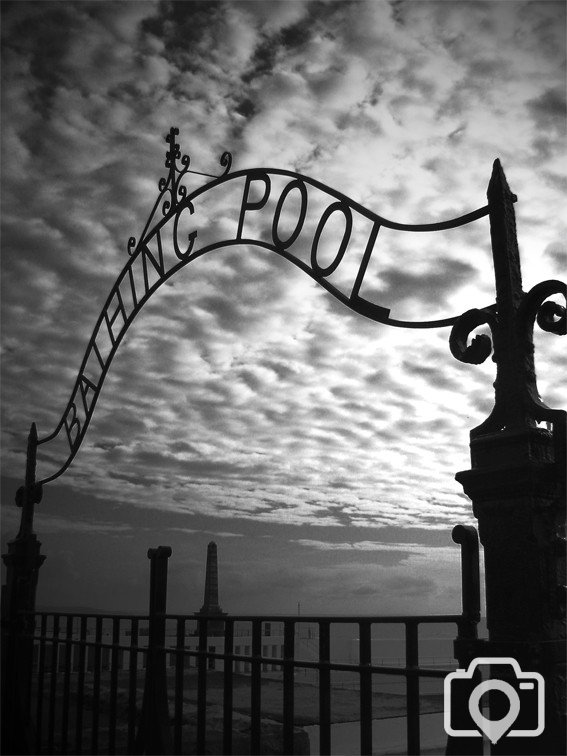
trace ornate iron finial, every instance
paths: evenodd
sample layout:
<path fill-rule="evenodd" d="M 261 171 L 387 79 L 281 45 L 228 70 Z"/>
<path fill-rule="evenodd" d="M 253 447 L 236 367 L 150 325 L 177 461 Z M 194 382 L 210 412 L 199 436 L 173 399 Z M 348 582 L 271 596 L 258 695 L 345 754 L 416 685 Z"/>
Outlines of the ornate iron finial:
<path fill-rule="evenodd" d="M 169 143 L 170 148 L 166 153 L 165 166 L 170 169 L 169 180 L 172 184 L 175 180 L 176 162 L 181 156 L 181 153 L 179 145 L 174 138 L 179 134 L 179 129 L 171 126 L 169 134 L 165 136 L 165 141 Z"/>
<path fill-rule="evenodd" d="M 157 208 L 161 205 L 162 216 L 167 217 L 176 212 L 179 205 L 187 196 L 187 187 L 182 183 L 185 175 L 189 173 L 215 179 L 219 179 L 229 173 L 232 163 L 232 156 L 230 152 L 223 152 L 219 161 L 224 170 L 220 175 L 216 175 L 190 170 L 191 159 L 189 155 L 181 153 L 180 146 L 176 139 L 180 130 L 176 127 L 171 127 L 169 133 L 164 137 L 169 146 L 166 152 L 165 165 L 168 170 L 168 177 L 162 177 L 158 183 L 159 194 L 138 242 L 133 236 L 128 239 L 128 255 L 133 255 L 146 237 L 153 223 Z M 180 167 L 177 165 L 180 160 Z"/>
<path fill-rule="evenodd" d="M 517 199 L 510 189 L 500 162 L 496 159 L 487 192 L 496 287 L 496 304 L 481 310 L 470 310 L 462 315 L 453 326 L 450 338 L 451 353 L 461 361 L 479 364 L 487 358 L 493 349 L 493 360 L 498 368 L 495 385 L 495 404 L 490 416 L 479 426 L 471 431 L 471 438 L 505 429 L 518 429 L 535 426 L 539 420 L 556 423 L 558 436 L 563 436 L 564 412 L 547 407 L 541 400 L 537 388 L 534 361 L 533 328 L 535 320 L 542 329 L 558 334 L 565 334 L 565 307 L 546 299 L 555 294 L 567 295 L 567 287 L 563 282 L 553 280 L 540 283 L 527 294 L 522 290 L 520 259 L 516 234 L 515 214 L 513 204 Z M 471 332 L 481 324 L 488 324 L 493 338 L 484 335 L 476 336 L 467 347 L 467 339 Z"/>
<path fill-rule="evenodd" d="M 170 195 L 170 199 L 163 202 L 162 212 L 165 217 L 171 210 L 175 210 L 181 200 L 185 199 L 187 192 L 186 187 L 181 184 L 184 175 L 188 172 L 191 158 L 187 155 L 181 155 L 180 147 L 175 138 L 179 133 L 179 129 L 171 126 L 169 134 L 164 138 L 170 145 L 169 149 L 166 153 L 165 167 L 169 168 L 169 173 L 166 179 L 160 179 L 158 186 L 162 194 L 168 190 Z M 182 167 L 178 169 L 177 162 L 180 159 Z"/>

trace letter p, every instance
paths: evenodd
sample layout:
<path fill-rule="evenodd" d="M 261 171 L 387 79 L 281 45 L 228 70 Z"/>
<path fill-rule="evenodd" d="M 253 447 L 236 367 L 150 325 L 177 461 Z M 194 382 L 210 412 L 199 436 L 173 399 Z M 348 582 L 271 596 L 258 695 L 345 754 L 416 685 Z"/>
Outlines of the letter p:
<path fill-rule="evenodd" d="M 241 239 L 244 222 L 244 217 L 247 210 L 258 210 L 265 206 L 270 194 L 271 188 L 271 182 L 268 174 L 260 172 L 252 171 L 247 174 L 240 214 L 239 219 L 237 235 L 237 239 Z M 250 201 L 250 188 L 253 181 L 261 181 L 264 185 L 264 191 L 262 197 L 256 201 Z"/>

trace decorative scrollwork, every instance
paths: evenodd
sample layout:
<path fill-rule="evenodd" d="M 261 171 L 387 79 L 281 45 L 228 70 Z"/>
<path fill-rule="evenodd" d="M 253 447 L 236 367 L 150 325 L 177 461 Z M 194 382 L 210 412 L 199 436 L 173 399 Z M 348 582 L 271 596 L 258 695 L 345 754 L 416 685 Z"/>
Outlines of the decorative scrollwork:
<path fill-rule="evenodd" d="M 559 294 L 567 298 L 567 285 L 555 279 L 536 284 L 527 294 L 522 292 L 519 308 L 509 308 L 508 331 L 502 323 L 504 316 L 495 306 L 481 310 L 470 310 L 462 315 L 453 326 L 450 338 L 450 348 L 454 357 L 463 362 L 481 364 L 492 351 L 492 339 L 486 335 L 477 335 L 469 346 L 467 340 L 472 330 L 482 324 L 489 324 L 493 339 L 498 335 L 497 352 L 493 358 L 497 365 L 495 404 L 488 418 L 480 425 L 471 431 L 471 438 L 513 427 L 532 426 L 540 422 L 552 423 L 556 458 L 562 454 L 565 446 L 565 414 L 561 411 L 550 408 L 541 400 L 537 387 L 535 369 L 533 363 L 533 331 L 535 321 L 544 331 L 563 335 L 566 331 L 566 308 L 548 297 Z M 513 357 L 508 344 L 519 336 Z"/>
<path fill-rule="evenodd" d="M 488 324 L 492 331 L 496 325 L 497 319 L 493 308 L 486 308 L 482 309 L 472 309 L 461 315 L 453 326 L 450 337 L 449 342 L 451 352 L 455 358 L 464 363 L 477 364 L 483 363 L 492 352 L 492 339 L 487 334 L 480 334 L 473 337 L 472 342 L 468 345 L 468 338 L 473 330 L 482 324 Z"/>
<path fill-rule="evenodd" d="M 189 155 L 182 155 L 176 140 L 179 130 L 173 127 L 166 138 L 169 145 L 165 162 L 169 174 L 158 181 L 159 192 L 142 233 L 127 240 L 129 259 L 114 284 L 93 330 L 68 403 L 55 430 L 37 441 L 38 447 L 57 438 L 67 443 L 66 458 L 57 471 L 42 480 L 42 484 L 55 480 L 69 467 L 85 435 L 111 362 L 130 324 L 152 294 L 181 267 L 211 251 L 236 245 L 253 244 L 276 253 L 298 266 L 348 308 L 376 322 L 402 328 L 433 328 L 452 326 L 450 349 L 455 358 L 465 363 L 480 364 L 494 351 L 497 372 L 495 405 L 490 417 L 471 433 L 471 437 L 542 421 L 554 423 L 554 438 L 559 438 L 559 411 L 548 408 L 539 400 L 533 367 L 533 346 L 530 333 L 536 318 L 543 329 L 559 333 L 565 329 L 565 309 L 556 303 L 545 301 L 550 294 L 565 293 L 565 285 L 553 281 L 540 284 L 527 295 L 522 292 L 518 265 L 518 276 L 505 276 L 506 290 L 512 280 L 515 295 L 497 296 L 498 305 L 468 311 L 461 316 L 432 321 L 403 321 L 390 318 L 390 310 L 360 296 L 360 290 L 380 228 L 409 232 L 431 232 L 456 228 L 485 217 L 492 212 L 490 205 L 441 223 L 411 224 L 397 223 L 376 214 L 343 194 L 314 179 L 282 169 L 253 168 L 230 173 L 233 157 L 227 151 L 219 159 L 225 173 L 216 176 L 191 170 Z M 199 239 L 198 218 L 186 223 L 195 212 L 194 201 L 208 191 L 232 182 L 239 183 L 242 196 L 237 224 L 219 238 Z M 329 277 L 341 263 L 351 236 L 353 211 L 370 221 L 368 240 L 350 294 L 330 282 Z M 323 192 L 332 200 L 320 217 L 312 238 L 310 255 L 306 261 L 291 249 L 304 224 L 309 191 Z M 318 242 L 325 224 L 334 212 L 342 213 L 346 225 L 333 262 L 325 266 L 318 259 Z M 264 234 L 254 235 L 246 221 L 248 214 L 264 208 L 270 196 L 272 175 L 283 177 L 288 181 L 276 202 L 271 230 L 268 224 Z M 282 218 L 282 208 L 290 191 L 299 191 L 300 209 L 293 226 L 286 228 Z M 187 172 L 209 178 L 196 188 L 181 184 Z M 251 184 L 260 181 L 264 187 L 262 198 L 252 197 Z M 492 335 L 478 334 L 468 341 L 475 328 L 488 324 Z M 526 331 L 526 343 L 521 344 L 524 326 Z M 498 269 L 497 283 L 503 276 Z"/>
<path fill-rule="evenodd" d="M 552 295 L 560 294 L 567 299 L 567 284 L 557 280 L 549 280 L 540 283 L 533 287 L 524 297 L 519 310 L 519 317 L 526 334 L 530 339 L 535 321 L 542 330 L 559 335 L 565 335 L 567 331 L 567 325 L 566 308 L 555 301 L 547 301 Z"/>
<path fill-rule="evenodd" d="M 189 155 L 182 155 L 179 144 L 175 140 L 179 133 L 179 129 L 175 127 L 171 127 L 166 139 L 171 148 L 166 152 L 165 167 L 169 168 L 169 176 L 165 179 L 161 179 L 158 185 L 162 194 L 169 192 L 170 198 L 166 200 L 162 203 L 162 215 L 167 216 L 171 210 L 176 208 L 179 203 L 184 199 L 187 193 L 186 187 L 181 184 L 184 175 L 189 171 L 190 159 Z M 178 159 L 181 163 L 181 168 L 176 167 Z"/>
<path fill-rule="evenodd" d="M 182 179 L 189 170 L 190 163 L 190 159 L 188 155 L 183 155 L 181 160 L 182 168 L 178 169 L 174 165 L 174 172 L 172 175 L 172 180 L 171 193 L 174 207 L 185 198 L 187 191 L 186 187 L 181 184 Z M 174 173 L 178 174 L 176 178 Z"/>
<path fill-rule="evenodd" d="M 567 327 L 566 308 L 553 301 L 542 303 L 537 313 L 536 320 L 541 329 L 559 335 L 565 335 L 567 332 Z"/>
<path fill-rule="evenodd" d="M 165 166 L 168 170 L 168 176 L 159 178 L 158 185 L 159 193 L 140 238 L 140 243 L 152 233 L 151 229 L 157 209 L 161 206 L 161 214 L 166 218 L 177 211 L 177 207 L 188 197 L 188 190 L 183 181 L 184 177 L 189 173 L 209 178 L 214 180 L 221 179 L 229 173 L 232 165 L 232 156 L 230 152 L 224 152 L 220 158 L 220 164 L 224 169 L 220 175 L 214 175 L 190 169 L 191 159 L 189 155 L 182 153 L 176 138 L 179 134 L 179 128 L 171 127 L 165 139 L 169 146 L 165 159 Z M 130 237 L 127 245 L 128 253 L 131 257 L 139 247 L 134 237 Z"/>
<path fill-rule="evenodd" d="M 220 177 L 227 175 L 230 171 L 232 164 L 232 154 L 226 150 L 222 155 L 220 159 L 220 165 L 224 167 L 224 170 Z"/>
<path fill-rule="evenodd" d="M 524 296 L 518 312 L 519 324 L 523 330 L 524 338 L 532 344 L 534 323 L 536 322 L 542 330 L 559 335 L 565 335 L 567 330 L 566 308 L 553 300 L 548 300 L 551 296 L 559 294 L 567 300 L 567 284 L 557 280 L 550 280 L 539 283 L 535 286 Z M 567 441 L 567 415 L 564 410 L 550 408 L 542 402 L 537 392 L 531 392 L 530 397 L 531 411 L 536 420 L 551 423 L 553 428 L 554 450 L 555 461 L 565 460 Z M 562 482 L 564 496 L 565 479 L 563 475 Z"/>

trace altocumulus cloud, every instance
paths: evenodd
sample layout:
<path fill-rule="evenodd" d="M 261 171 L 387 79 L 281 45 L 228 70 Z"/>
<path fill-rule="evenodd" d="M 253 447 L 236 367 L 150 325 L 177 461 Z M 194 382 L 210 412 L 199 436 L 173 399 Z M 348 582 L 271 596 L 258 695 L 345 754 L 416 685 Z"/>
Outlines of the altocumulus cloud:
<path fill-rule="evenodd" d="M 516 207 L 526 290 L 545 278 L 560 278 L 566 231 L 562 210 L 565 175 L 565 7 L 563 3 L 359 2 L 298 2 L 31 2 L 3 6 L 2 341 L 2 449 L 4 474 L 20 478 L 24 467 L 25 433 L 33 420 L 44 436 L 57 425 L 100 308 L 127 258 L 127 237 L 140 233 L 157 194 L 157 180 L 165 174 L 163 137 L 172 124 L 180 127 L 181 150 L 190 154 L 194 169 L 215 174 L 222 151 L 232 149 L 235 169 L 266 165 L 302 171 L 338 189 L 383 216 L 406 223 L 444 220 L 482 206 L 493 158 L 500 157 L 519 200 Z M 449 529 L 456 521 L 473 521 L 469 505 L 452 476 L 469 465 L 467 432 L 490 412 L 494 365 L 466 366 L 451 359 L 445 331 L 399 331 L 355 317 L 286 261 L 245 247 L 209 255 L 187 267 L 154 295 L 130 329 L 115 358 L 82 450 L 60 485 L 104 501 L 188 517 L 187 530 L 195 530 L 190 517 L 213 517 L 224 533 L 251 523 L 287 526 Z M 381 231 L 363 286 L 397 318 L 447 317 L 491 302 L 494 296 L 488 225 L 483 221 L 456 232 L 415 235 Z M 565 400 L 555 378 L 565 358 L 557 339 L 545 337 L 537 343 L 541 394 L 553 407 Z M 235 227 L 240 199 L 229 195 L 198 210 L 203 239 Z M 345 261 L 344 280 L 355 270 L 363 234 L 353 237 L 353 261 Z M 272 219 L 258 215 L 250 228 L 269 228 Z M 288 207 L 281 223 L 293 224 L 293 207 Z"/>

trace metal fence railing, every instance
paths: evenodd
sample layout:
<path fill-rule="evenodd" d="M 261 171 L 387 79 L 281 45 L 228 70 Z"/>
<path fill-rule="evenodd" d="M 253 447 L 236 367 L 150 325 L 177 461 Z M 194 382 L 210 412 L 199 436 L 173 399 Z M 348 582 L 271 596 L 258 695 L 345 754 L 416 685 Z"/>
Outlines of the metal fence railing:
<path fill-rule="evenodd" d="M 360 754 L 371 754 L 378 749 L 373 739 L 374 721 L 384 716 L 382 687 L 397 683 L 388 698 L 397 701 L 397 714 L 406 717 L 405 740 L 398 745 L 408 754 L 420 754 L 421 733 L 420 715 L 431 710 L 431 683 L 436 680 L 438 695 L 447 672 L 447 649 L 461 649 L 460 665 L 466 664 L 466 641 L 476 638 L 479 616 L 474 563 L 463 540 L 463 613 L 451 615 L 403 616 L 323 616 L 175 615 L 166 613 L 167 563 L 171 550 L 164 547 L 151 550 L 150 611 L 147 616 L 39 612 L 28 615 L 18 638 L 18 653 L 30 651 L 29 679 L 14 687 L 22 701 L 21 722 L 27 722 L 26 752 L 40 754 L 99 754 L 310 753 L 310 744 L 304 725 L 317 725 L 319 754 L 333 753 L 334 708 L 341 695 L 348 695 L 351 720 L 358 722 Z M 439 664 L 431 663 L 428 629 L 434 628 L 445 638 Z M 476 752 L 464 738 L 455 743 L 447 740 L 447 753 Z"/>
<path fill-rule="evenodd" d="M 420 658 L 420 631 L 430 625 L 455 627 L 455 637 L 463 625 L 463 615 L 363 617 L 357 616 L 224 616 L 224 631 L 219 635 L 208 635 L 206 617 L 161 615 L 154 618 L 162 628 L 163 638 L 158 646 L 151 644 L 149 628 L 153 618 L 136 616 L 36 613 L 31 693 L 36 753 L 141 753 L 140 726 L 146 720 L 146 737 L 158 738 L 165 753 L 214 753 L 230 754 L 234 752 L 235 715 L 242 720 L 242 702 L 235 708 L 234 693 L 236 678 L 249 694 L 248 722 L 250 754 L 266 753 L 261 736 L 266 719 L 261 693 L 267 681 L 280 690 L 282 709 L 274 714 L 273 705 L 267 718 L 279 720 L 282 754 L 304 751 L 296 727 L 305 719 L 295 697 L 300 686 L 310 685 L 310 695 L 317 699 L 317 716 L 313 721 L 319 728 L 319 753 L 332 753 L 332 697 L 338 689 L 349 690 L 357 696 L 361 754 L 373 753 L 373 720 L 382 716 L 375 699 L 376 681 L 387 678 L 400 683 L 406 725 L 407 754 L 420 754 L 420 682 L 426 679 L 442 680 L 447 674 L 447 659 L 436 665 Z M 380 639 L 373 639 L 373 634 L 387 625 L 401 631 L 396 643 L 405 649 L 405 657 L 384 661 Z M 347 642 L 341 628 L 352 630 L 352 640 Z M 302 632 L 309 626 L 310 642 L 306 644 Z M 266 637 L 266 623 L 271 624 L 272 632 Z M 211 723 L 207 715 L 216 712 Z M 334 634 L 341 639 L 333 644 Z"/>

